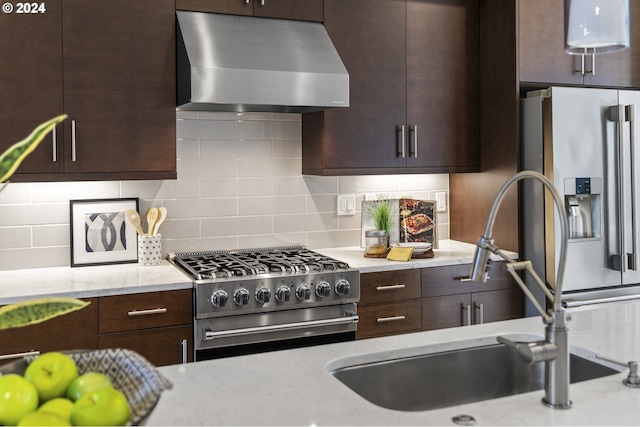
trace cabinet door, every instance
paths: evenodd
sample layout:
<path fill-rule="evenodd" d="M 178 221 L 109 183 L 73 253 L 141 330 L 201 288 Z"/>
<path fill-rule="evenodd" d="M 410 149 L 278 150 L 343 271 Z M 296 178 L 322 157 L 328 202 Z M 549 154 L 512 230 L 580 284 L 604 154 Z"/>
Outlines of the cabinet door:
<path fill-rule="evenodd" d="M 519 318 L 522 312 L 522 296 L 520 290 L 512 287 L 511 289 L 506 289 L 476 293 L 472 294 L 474 317 L 474 324 L 488 323 L 498 321 Z"/>
<path fill-rule="evenodd" d="M 191 325 L 184 325 L 180 326 L 147 329 L 125 332 L 99 334 L 99 348 L 124 348 L 132 350 L 138 353 L 147 359 L 156 366 L 160 366 L 183 363 L 189 361 L 193 361 L 193 333 Z"/>
<path fill-rule="evenodd" d="M 246 0 L 175 0 L 175 8 L 178 10 L 186 10 L 193 11 L 240 15 L 253 15 L 253 0 L 248 1 Z"/>
<path fill-rule="evenodd" d="M 470 294 L 457 294 L 451 295 L 426 298 L 422 298 L 422 330 L 430 330 L 439 329 L 469 325 L 473 323 L 473 317 Z"/>
<path fill-rule="evenodd" d="M 252 0 L 253 4 L 253 10 L 254 16 L 273 18 L 279 18 L 297 20 L 323 22 L 323 0 Z"/>
<path fill-rule="evenodd" d="M 407 2 L 407 124 L 409 128 L 407 147 L 407 166 L 432 168 L 433 172 L 474 171 L 480 168 L 479 89 L 479 3 L 464 0 L 435 1 L 429 0 Z"/>
<path fill-rule="evenodd" d="M 586 85 L 592 85 L 609 86 L 631 88 L 640 88 L 640 26 L 636 25 L 640 17 L 640 2 L 636 1 L 629 1 L 630 37 L 630 47 L 624 50 L 604 55 L 597 56 L 595 67 L 595 75 L 590 74 L 586 74 L 584 80 Z"/>
<path fill-rule="evenodd" d="M 98 304 L 96 298 L 85 299 L 91 303 L 82 309 L 65 315 L 56 317 L 45 322 L 20 328 L 3 330 L 0 331 L 0 365 L 15 360 L 2 358 L 8 355 L 25 352 L 36 351 L 43 353 L 51 351 L 76 350 L 92 350 L 98 348 Z"/>
<path fill-rule="evenodd" d="M 367 338 L 419 331 L 421 327 L 421 302 L 419 298 L 414 300 L 395 302 L 383 304 L 377 304 L 369 306 L 359 306 L 358 309 L 359 320 L 356 334 L 357 339 Z"/>
<path fill-rule="evenodd" d="M 582 84 L 583 80 L 580 68 L 580 57 L 566 54 L 564 50 L 565 37 L 564 32 L 564 2 L 555 0 L 518 0 L 519 68 L 519 81 L 524 82 L 535 82 L 559 84 Z"/>
<path fill-rule="evenodd" d="M 175 140 L 175 7 L 172 0 L 139 0 L 132 2 L 127 0 L 93 1 L 89 6 L 85 0 L 64 0 L 63 30 L 64 86 L 64 108 L 69 117 L 65 122 L 65 173 L 101 173 L 100 179 L 151 178 L 175 178 L 176 163 Z"/>
<path fill-rule="evenodd" d="M 421 281 L 420 270 L 416 269 L 407 269 L 409 270 L 390 271 L 386 271 L 371 273 L 363 273 L 360 277 L 360 297 L 359 306 L 420 298 L 421 294 Z"/>
<path fill-rule="evenodd" d="M 60 25 L 62 17 L 62 0 L 47 0 L 40 3 L 45 7 L 40 13 L 18 13 L 18 5 L 31 5 L 31 3 L 14 3 L 13 13 L 0 13 L 0 24 L 3 34 L 0 40 L 0 93 L 2 101 L 0 105 L 0 154 L 10 146 L 28 136 L 35 127 L 41 123 L 63 113 L 62 80 L 62 31 Z M 58 172 L 62 170 L 62 126 L 59 125 L 55 132 L 57 147 L 53 145 L 53 132 L 45 137 L 38 148 L 23 162 L 14 178 L 27 177 L 32 173 L 45 172 Z"/>
<path fill-rule="evenodd" d="M 324 0 L 324 25 L 349 73 L 350 87 L 350 107 L 333 109 L 303 115 L 303 173 L 334 175 L 365 173 L 386 173 L 385 168 L 405 168 L 407 159 L 400 157 L 400 127 L 406 124 L 406 44 L 405 21 L 406 9 L 404 1 L 388 0 Z"/>

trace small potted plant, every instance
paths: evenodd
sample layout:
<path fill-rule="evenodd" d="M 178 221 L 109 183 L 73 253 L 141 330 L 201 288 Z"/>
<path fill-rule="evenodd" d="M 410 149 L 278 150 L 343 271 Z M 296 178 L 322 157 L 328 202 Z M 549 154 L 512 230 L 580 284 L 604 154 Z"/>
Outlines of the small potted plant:
<path fill-rule="evenodd" d="M 390 200 L 385 198 L 373 201 L 367 201 L 363 203 L 363 210 L 371 219 L 375 228 L 374 230 L 369 230 L 365 231 L 366 243 L 365 255 L 373 256 L 378 255 L 383 255 L 388 252 L 389 242 L 389 238 L 391 234 L 391 228 L 394 220 L 397 216 L 397 206 Z"/>

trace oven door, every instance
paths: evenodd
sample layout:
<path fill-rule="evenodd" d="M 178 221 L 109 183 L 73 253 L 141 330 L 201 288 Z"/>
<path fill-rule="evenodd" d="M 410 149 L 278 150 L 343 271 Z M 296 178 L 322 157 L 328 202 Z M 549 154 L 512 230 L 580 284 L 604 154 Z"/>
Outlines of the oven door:
<path fill-rule="evenodd" d="M 317 343 L 335 342 L 355 339 L 355 333 L 359 319 L 356 313 L 356 303 L 318 307 L 254 314 L 241 315 L 195 320 L 195 340 L 196 360 L 213 358 L 215 351 L 202 351 L 214 349 L 228 349 L 232 347 L 255 348 L 255 352 L 268 351 L 272 349 L 290 348 Z M 290 341 L 289 345 L 283 346 L 282 341 Z M 322 337 L 318 340 L 309 341 L 314 337 Z M 229 351 L 220 351 L 219 354 L 224 354 Z M 301 345 L 293 345 L 297 341 Z"/>

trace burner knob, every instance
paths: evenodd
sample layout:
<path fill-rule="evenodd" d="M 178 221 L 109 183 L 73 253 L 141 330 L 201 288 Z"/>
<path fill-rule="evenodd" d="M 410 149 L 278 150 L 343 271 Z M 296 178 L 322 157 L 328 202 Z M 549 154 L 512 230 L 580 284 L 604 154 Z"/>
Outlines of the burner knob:
<path fill-rule="evenodd" d="M 220 308 L 225 306 L 228 298 L 228 295 L 226 291 L 222 290 L 217 290 L 212 295 L 210 300 L 213 306 L 217 307 L 221 307 Z"/>
<path fill-rule="evenodd" d="M 320 281 L 316 286 L 316 294 L 320 297 L 326 297 L 330 296 L 331 292 L 331 286 L 328 282 L 324 281 Z"/>
<path fill-rule="evenodd" d="M 309 286 L 305 284 L 301 285 L 296 288 L 296 295 L 298 299 L 303 300 L 309 300 L 311 297 L 311 290 Z"/>
<path fill-rule="evenodd" d="M 255 297 L 257 302 L 264 304 L 269 302 L 271 297 L 271 292 L 269 288 L 265 287 L 260 287 L 260 288 L 256 290 Z"/>
<path fill-rule="evenodd" d="M 248 304 L 249 300 L 249 294 L 248 290 L 244 288 L 241 288 L 234 292 L 234 298 L 233 296 L 234 302 L 238 305 L 244 305 Z"/>
<path fill-rule="evenodd" d="M 348 295 L 350 291 L 350 284 L 347 280 L 343 279 L 342 279 L 337 282 L 336 287 L 336 293 L 340 295 Z"/>
<path fill-rule="evenodd" d="M 278 301 L 282 302 L 286 302 L 289 301 L 291 295 L 291 291 L 289 287 L 287 286 L 280 286 L 276 291 L 275 297 Z"/>

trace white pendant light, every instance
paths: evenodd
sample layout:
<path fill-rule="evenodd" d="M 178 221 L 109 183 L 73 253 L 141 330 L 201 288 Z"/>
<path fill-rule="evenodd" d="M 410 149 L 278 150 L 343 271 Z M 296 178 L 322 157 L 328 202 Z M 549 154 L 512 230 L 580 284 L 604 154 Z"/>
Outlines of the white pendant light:
<path fill-rule="evenodd" d="M 565 51 L 570 54 L 579 55 L 589 55 L 614 52 L 629 47 L 629 5 L 628 0 L 565 0 Z"/>

